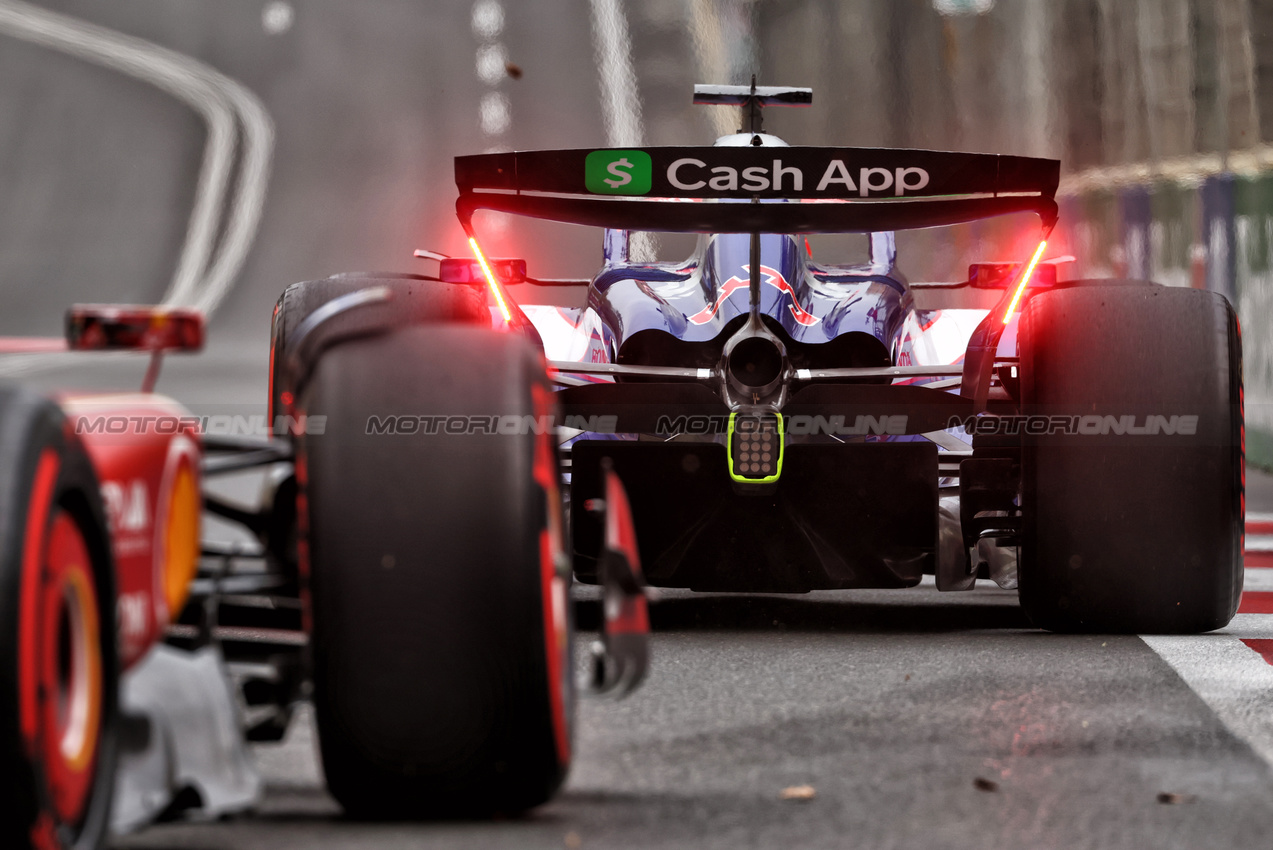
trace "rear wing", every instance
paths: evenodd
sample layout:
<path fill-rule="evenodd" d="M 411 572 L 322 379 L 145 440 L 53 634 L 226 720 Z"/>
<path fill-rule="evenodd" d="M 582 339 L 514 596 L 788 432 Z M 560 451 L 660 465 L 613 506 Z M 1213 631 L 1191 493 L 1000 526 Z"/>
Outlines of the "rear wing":
<path fill-rule="evenodd" d="M 475 211 L 486 209 L 569 223 L 619 229 L 682 232 L 778 232 L 783 233 L 862 232 L 942 226 L 1022 211 L 1037 212 L 1046 230 L 1056 222 L 1059 161 L 1042 158 L 901 149 L 806 147 L 675 147 L 584 149 L 501 153 L 456 157 L 455 171 L 458 188 L 457 215 L 469 234 Z"/>

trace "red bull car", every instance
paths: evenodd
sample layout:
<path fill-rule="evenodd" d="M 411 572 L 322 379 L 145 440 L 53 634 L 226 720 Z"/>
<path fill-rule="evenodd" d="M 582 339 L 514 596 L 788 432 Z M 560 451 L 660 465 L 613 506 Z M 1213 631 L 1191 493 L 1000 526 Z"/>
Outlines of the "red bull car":
<path fill-rule="evenodd" d="M 517 152 L 457 157 L 458 212 L 473 258 L 417 253 L 439 263 L 437 274 L 343 275 L 289 287 L 273 318 L 272 416 L 323 418 L 323 430 L 295 434 L 297 553 L 324 770 L 333 795 L 356 815 L 426 816 L 523 810 L 550 797 L 571 763 L 570 583 L 602 584 L 607 618 L 584 679 L 596 690 L 632 688 L 646 671 L 644 586 L 770 592 L 934 584 L 942 591 L 971 590 L 979 576 L 1019 590 L 1023 610 L 1044 630 L 1191 633 L 1223 627 L 1235 612 L 1242 583 L 1243 429 L 1240 335 L 1234 312 L 1219 294 L 1127 280 L 1060 280 L 1045 252 L 1057 219 L 1058 162 L 1046 159 L 933 151 L 790 146 L 761 130 L 762 107 L 809 104 L 809 89 L 700 86 L 698 102 L 742 106 L 747 126 L 712 146 Z M 603 228 L 604 265 L 586 282 L 532 278 L 524 261 L 486 258 L 473 222 L 480 209 Z M 1030 215 L 1029 248 L 1012 262 L 973 263 L 966 278 L 920 284 L 906 279 L 894 232 L 959 225 Z M 633 255 L 632 232 L 699 233 L 691 255 L 664 263 Z M 814 261 L 807 235 L 865 233 L 870 258 L 857 264 Z M 532 294 L 571 284 L 582 294 L 576 307 L 534 306 Z"/>

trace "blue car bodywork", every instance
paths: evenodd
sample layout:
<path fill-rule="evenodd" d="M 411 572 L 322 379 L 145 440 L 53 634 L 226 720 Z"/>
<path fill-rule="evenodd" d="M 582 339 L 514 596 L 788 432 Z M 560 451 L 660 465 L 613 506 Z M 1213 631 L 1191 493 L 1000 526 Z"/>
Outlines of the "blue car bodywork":
<path fill-rule="evenodd" d="M 654 585 L 709 590 L 798 592 L 822 588 L 911 586 L 933 573 L 941 590 L 967 589 L 980 574 L 1012 587 L 1015 577 L 1014 527 L 1020 522 L 1012 493 L 994 489 L 995 457 L 955 426 L 981 413 L 1013 407 L 1015 309 L 1044 248 L 976 299 L 981 310 L 920 309 L 914 288 L 898 268 L 893 228 L 940 226 L 1022 211 L 1038 213 L 1045 236 L 1055 222 L 1057 162 L 1016 157 L 876 149 L 798 148 L 756 131 L 722 138 L 713 148 L 522 152 L 458 158 L 458 216 L 480 257 L 471 215 L 489 209 L 605 228 L 605 265 L 590 282 L 582 308 L 518 307 L 481 258 L 492 294 L 494 323 L 526 333 L 544 345 L 565 425 L 581 430 L 564 441 L 575 576 L 596 580 L 603 523 L 587 507 L 602 497 L 606 469 L 617 473 L 629 495 L 645 579 Z M 699 233 L 697 248 L 682 262 L 637 262 L 629 256 L 630 233 L 649 229 Z M 869 260 L 857 266 L 814 263 L 804 233 L 853 232 L 868 234 Z M 963 460 L 992 460 L 968 469 L 973 479 L 985 469 L 988 510 L 962 520 L 956 490 Z"/>

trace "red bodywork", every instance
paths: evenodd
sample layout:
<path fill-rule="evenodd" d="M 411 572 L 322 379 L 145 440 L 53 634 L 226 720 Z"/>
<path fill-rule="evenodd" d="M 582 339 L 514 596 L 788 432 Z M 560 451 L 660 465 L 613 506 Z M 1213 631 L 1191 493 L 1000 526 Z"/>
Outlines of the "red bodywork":
<path fill-rule="evenodd" d="M 101 485 L 117 573 L 121 668 L 125 669 L 140 660 L 164 632 L 171 619 L 181 612 L 169 611 L 164 590 L 165 548 L 173 489 L 182 466 L 188 468 L 198 488 L 202 450 L 198 419 L 178 403 L 160 395 L 144 393 L 120 393 L 112 394 L 67 394 L 57 398 L 67 417 L 67 429 L 77 433 L 89 453 Z"/>

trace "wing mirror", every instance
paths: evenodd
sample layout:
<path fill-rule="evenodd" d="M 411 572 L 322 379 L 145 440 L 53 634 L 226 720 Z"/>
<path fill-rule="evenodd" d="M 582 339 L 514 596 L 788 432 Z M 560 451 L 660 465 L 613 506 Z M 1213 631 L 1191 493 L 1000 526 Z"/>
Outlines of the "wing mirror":
<path fill-rule="evenodd" d="M 973 288 L 984 289 L 1005 289 L 1015 283 L 1020 275 L 1025 263 L 1009 262 L 985 262 L 970 264 L 969 269 L 969 283 Z M 1055 286 L 1057 279 L 1057 266 L 1053 261 L 1037 264 L 1031 279 L 1031 287 L 1045 288 Z"/>
<path fill-rule="evenodd" d="M 205 333 L 203 313 L 194 309 L 164 307 L 155 305 L 109 305 L 81 304 L 71 306 L 66 315 L 66 341 L 69 349 L 80 351 L 102 350 L 197 351 L 203 347 Z"/>
<path fill-rule="evenodd" d="M 442 282 L 461 284 L 485 284 L 486 282 L 480 263 L 476 259 L 458 258 L 444 258 L 439 260 L 439 277 Z M 501 283 L 506 286 L 527 282 L 527 262 L 523 259 L 487 259 L 492 271 Z"/>

